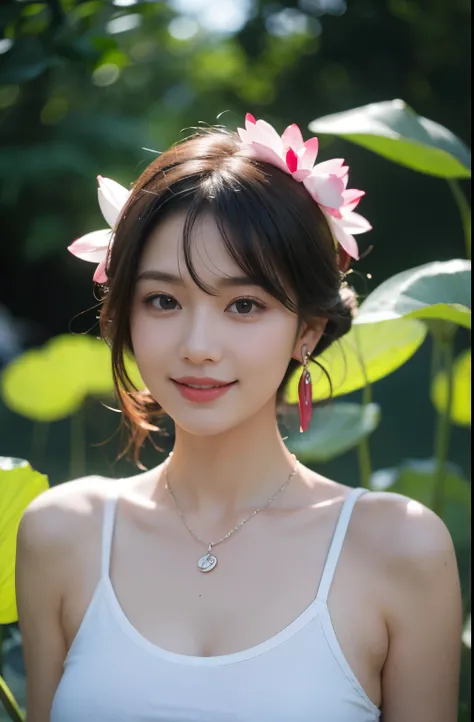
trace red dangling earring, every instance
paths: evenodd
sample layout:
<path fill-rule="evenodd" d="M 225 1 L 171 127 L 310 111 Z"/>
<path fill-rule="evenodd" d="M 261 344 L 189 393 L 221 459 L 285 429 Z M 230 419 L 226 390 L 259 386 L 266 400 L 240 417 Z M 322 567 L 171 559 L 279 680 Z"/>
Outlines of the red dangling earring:
<path fill-rule="evenodd" d="M 308 367 L 308 356 L 306 347 L 303 347 L 304 366 L 298 386 L 299 411 L 300 419 L 300 432 L 305 432 L 309 429 L 312 413 L 312 382 L 310 373 Z"/>

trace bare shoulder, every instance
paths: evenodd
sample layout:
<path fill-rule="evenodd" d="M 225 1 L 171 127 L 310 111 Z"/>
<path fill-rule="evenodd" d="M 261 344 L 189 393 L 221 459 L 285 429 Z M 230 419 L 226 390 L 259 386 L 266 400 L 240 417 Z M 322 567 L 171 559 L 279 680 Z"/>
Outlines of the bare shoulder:
<path fill-rule="evenodd" d="M 63 544 L 76 538 L 76 533 L 83 533 L 85 525 L 99 515 L 105 499 L 116 480 L 96 476 L 88 476 L 59 484 L 48 489 L 35 498 L 26 508 L 22 516 L 19 529 L 19 542 L 28 546 L 59 550 L 64 548 Z"/>
<path fill-rule="evenodd" d="M 424 561 L 439 555 L 450 554 L 453 550 L 453 542 L 449 531 L 443 520 L 428 507 L 417 501 L 398 493 L 380 491 L 373 491 L 362 496 L 358 503 L 360 524 L 369 536 L 371 543 L 375 544 L 387 560 L 413 562 Z"/>
<path fill-rule="evenodd" d="M 379 585 L 384 605 L 385 619 L 392 630 L 403 628 L 414 609 L 426 609 L 433 597 L 445 600 L 446 607 L 455 618 L 460 616 L 460 585 L 456 555 L 452 538 L 444 521 L 428 507 L 403 495 L 390 492 L 372 492 L 361 496 L 358 518 L 361 531 L 379 561 L 376 569 L 383 570 Z"/>

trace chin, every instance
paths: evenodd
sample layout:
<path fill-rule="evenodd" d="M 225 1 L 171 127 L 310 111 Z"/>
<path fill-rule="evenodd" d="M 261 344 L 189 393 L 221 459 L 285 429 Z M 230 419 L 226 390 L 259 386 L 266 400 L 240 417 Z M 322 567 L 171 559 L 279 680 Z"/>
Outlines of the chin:
<path fill-rule="evenodd" d="M 235 408 L 226 411 L 222 409 L 216 409 L 208 408 L 186 413 L 186 411 L 181 410 L 176 413 L 167 412 L 174 422 L 176 429 L 180 429 L 185 433 L 195 436 L 204 437 L 209 437 L 216 436 L 227 433 L 240 426 L 248 420 L 248 416 L 243 417 L 237 414 Z"/>
<path fill-rule="evenodd" d="M 186 418 L 186 414 L 179 414 L 172 417 L 176 427 L 186 433 L 194 436 L 207 437 L 215 436 L 226 433 L 242 423 L 241 419 L 232 418 L 228 415 L 215 413 L 209 414 L 209 418 Z"/>

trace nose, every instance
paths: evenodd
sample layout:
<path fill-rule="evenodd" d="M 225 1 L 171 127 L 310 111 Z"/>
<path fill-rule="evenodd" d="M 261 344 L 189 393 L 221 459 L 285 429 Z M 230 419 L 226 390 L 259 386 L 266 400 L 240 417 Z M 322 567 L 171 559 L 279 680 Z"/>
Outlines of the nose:
<path fill-rule="evenodd" d="M 183 326 L 183 335 L 181 343 L 181 350 L 180 355 L 182 359 L 188 361 L 193 364 L 198 365 L 208 362 L 216 363 L 221 360 L 222 354 L 219 325 L 216 318 L 211 317 L 212 313 L 210 309 L 201 308 L 190 312 Z"/>

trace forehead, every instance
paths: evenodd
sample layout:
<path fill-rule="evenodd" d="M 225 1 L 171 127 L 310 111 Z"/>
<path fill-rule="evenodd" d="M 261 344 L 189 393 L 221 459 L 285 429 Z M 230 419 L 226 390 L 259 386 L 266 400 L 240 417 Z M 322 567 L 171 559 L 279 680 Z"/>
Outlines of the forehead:
<path fill-rule="evenodd" d="M 166 216 L 150 233 L 139 264 L 139 272 L 152 269 L 164 269 L 179 273 L 184 278 L 190 277 L 185 262 L 183 236 L 186 217 L 186 211 L 175 211 Z M 238 270 L 238 266 L 228 253 L 213 215 L 209 212 L 204 212 L 197 217 L 192 228 L 190 238 L 190 247 L 192 264 L 199 276 L 220 276 L 224 274 L 232 273 Z"/>

